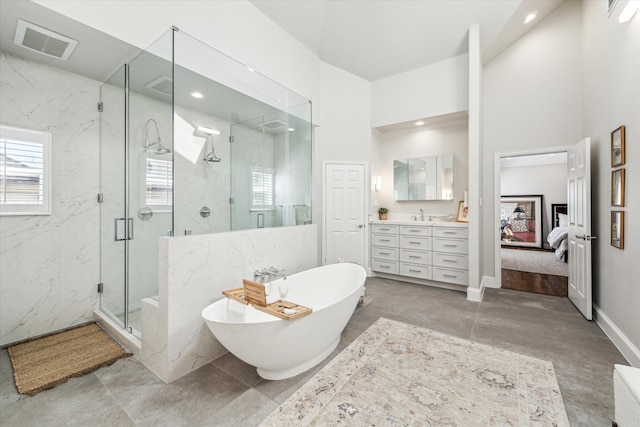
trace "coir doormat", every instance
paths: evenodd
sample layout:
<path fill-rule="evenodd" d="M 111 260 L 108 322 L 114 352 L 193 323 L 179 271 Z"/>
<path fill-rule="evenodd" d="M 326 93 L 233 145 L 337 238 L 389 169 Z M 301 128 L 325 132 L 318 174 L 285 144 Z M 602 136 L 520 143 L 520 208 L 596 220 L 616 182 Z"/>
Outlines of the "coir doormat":
<path fill-rule="evenodd" d="M 120 358 L 133 355 L 126 351 L 104 331 L 96 323 L 86 325 L 11 346 L 7 349 L 12 363 L 17 391 L 22 394 L 32 395 L 65 382 L 70 378 L 83 375 L 94 371 L 102 366 L 111 364 Z"/>

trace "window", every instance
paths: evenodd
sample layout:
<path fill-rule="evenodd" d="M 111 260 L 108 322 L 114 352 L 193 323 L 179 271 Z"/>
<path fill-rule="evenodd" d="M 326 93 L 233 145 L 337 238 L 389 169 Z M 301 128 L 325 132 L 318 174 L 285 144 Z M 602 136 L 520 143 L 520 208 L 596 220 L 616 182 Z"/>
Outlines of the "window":
<path fill-rule="evenodd" d="M 51 133 L 0 125 L 0 215 L 42 215 L 51 214 L 51 174 L 50 165 Z"/>
<path fill-rule="evenodd" d="M 170 210 L 172 205 L 172 195 L 173 179 L 172 162 L 169 160 L 165 160 L 146 158 L 145 201 L 145 205 L 149 206 L 153 206 L 160 210 Z"/>
<path fill-rule="evenodd" d="M 253 166 L 251 169 L 251 210 L 273 210 L 274 206 L 273 205 L 274 172 L 273 168 L 258 166 Z"/>

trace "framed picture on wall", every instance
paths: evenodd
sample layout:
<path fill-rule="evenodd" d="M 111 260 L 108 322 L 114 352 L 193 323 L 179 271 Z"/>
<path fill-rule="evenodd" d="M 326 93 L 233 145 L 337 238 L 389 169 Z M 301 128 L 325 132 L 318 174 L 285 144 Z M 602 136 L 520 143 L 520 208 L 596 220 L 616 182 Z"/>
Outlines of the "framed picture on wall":
<path fill-rule="evenodd" d="M 543 224 L 542 213 L 543 195 L 519 196 L 501 196 L 500 214 L 501 224 L 500 222 L 501 244 L 504 246 L 512 246 L 536 248 L 542 248 L 543 244 L 542 229 Z"/>
<path fill-rule="evenodd" d="M 458 207 L 458 209 L 456 219 L 457 222 L 469 222 L 469 217 L 468 206 L 464 206 L 464 202 L 460 200 Z"/>
<path fill-rule="evenodd" d="M 624 207 L 625 203 L 625 168 L 616 170 L 612 171 L 612 176 L 611 180 L 612 184 L 611 191 L 611 206 Z"/>
<path fill-rule="evenodd" d="M 625 126 L 621 126 L 615 130 L 611 134 L 611 166 L 614 167 L 620 166 L 625 164 Z"/>
<path fill-rule="evenodd" d="M 611 245 L 615 247 L 620 249 L 624 249 L 624 211 L 611 211 Z"/>

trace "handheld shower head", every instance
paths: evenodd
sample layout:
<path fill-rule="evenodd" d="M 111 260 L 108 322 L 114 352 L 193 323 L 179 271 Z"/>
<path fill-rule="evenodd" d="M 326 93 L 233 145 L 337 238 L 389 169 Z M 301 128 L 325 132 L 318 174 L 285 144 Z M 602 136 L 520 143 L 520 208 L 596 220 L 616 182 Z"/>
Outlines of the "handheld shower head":
<path fill-rule="evenodd" d="M 157 124 L 154 119 L 150 119 L 146 122 L 145 127 L 146 139 L 145 146 L 143 147 L 146 152 L 153 151 L 154 154 L 164 155 L 165 154 L 169 154 L 173 151 L 163 145 L 161 141 Z M 153 123 L 155 127 L 157 140 L 150 144 L 149 138 L 149 134 L 148 129 L 149 123 Z M 151 150 L 151 147 L 158 145 L 154 150 Z"/>
<path fill-rule="evenodd" d="M 205 141 L 205 153 L 203 159 L 204 163 L 211 162 L 221 162 L 221 158 L 217 156 L 216 152 L 215 154 L 215 149 L 213 145 L 213 138 L 212 134 L 207 134 Z M 210 141 L 211 149 L 210 153 L 207 150 L 207 142 Z"/>

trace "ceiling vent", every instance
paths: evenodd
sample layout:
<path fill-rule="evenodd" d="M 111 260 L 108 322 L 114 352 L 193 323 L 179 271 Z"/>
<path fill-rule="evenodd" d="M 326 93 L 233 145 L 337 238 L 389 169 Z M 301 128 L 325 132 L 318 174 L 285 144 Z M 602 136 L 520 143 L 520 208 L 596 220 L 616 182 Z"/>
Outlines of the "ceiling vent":
<path fill-rule="evenodd" d="M 17 27 L 14 38 L 14 43 L 28 49 L 57 59 L 68 60 L 68 59 L 78 44 L 78 41 L 34 24 L 18 19 Z"/>
<path fill-rule="evenodd" d="M 155 92 L 163 94 L 163 95 L 172 96 L 173 91 L 172 84 L 172 80 L 169 76 L 165 75 L 161 75 L 155 79 L 145 84 L 145 87 Z"/>
<path fill-rule="evenodd" d="M 288 126 L 288 124 L 278 119 L 273 119 L 262 124 L 262 127 L 268 130 L 274 130 L 283 127 Z"/>

